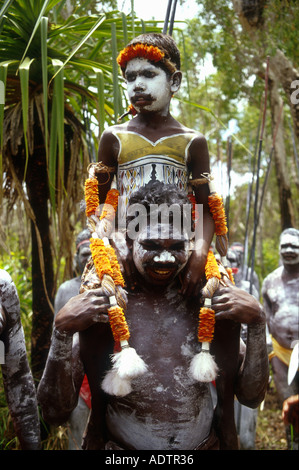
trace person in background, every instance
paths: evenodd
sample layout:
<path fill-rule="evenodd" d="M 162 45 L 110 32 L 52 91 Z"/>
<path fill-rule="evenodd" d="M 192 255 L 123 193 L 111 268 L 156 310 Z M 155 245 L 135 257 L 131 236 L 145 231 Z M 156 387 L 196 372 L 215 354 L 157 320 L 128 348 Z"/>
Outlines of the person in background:
<path fill-rule="evenodd" d="M 258 412 L 257 408 L 253 409 L 245 406 L 239 403 L 238 400 L 235 400 L 235 419 L 241 450 L 254 450 L 255 448 L 256 429 Z M 250 293 L 250 281 L 246 280 L 243 269 L 243 263 L 244 261 L 243 256 L 244 252 L 243 245 L 238 242 L 234 242 L 229 248 L 227 252 L 227 258 L 233 273 L 235 285 L 249 293 Z M 247 332 L 247 325 L 241 325 L 241 338 L 246 344 Z M 259 301 L 258 283 L 252 285 L 252 295 Z"/>
<path fill-rule="evenodd" d="M 280 405 L 282 407 L 284 401 L 293 395 L 297 395 L 299 390 L 299 376 L 298 369 L 293 372 L 291 382 L 288 381 L 288 377 L 290 362 L 293 350 L 299 339 L 299 333 L 298 329 L 299 321 L 298 296 L 299 288 L 299 231 L 294 228 L 288 228 L 280 234 L 279 251 L 282 264 L 265 278 L 262 287 L 263 302 L 266 315 L 269 332 L 271 336 L 273 350 L 269 358 L 271 362 L 273 377 Z M 298 433 L 295 432 L 292 438 L 289 425 L 286 429 L 288 448 L 298 449 L 299 438 Z"/>
<path fill-rule="evenodd" d="M 22 450 L 39 450 L 41 445 L 40 438 L 40 428 L 35 387 L 27 356 L 23 327 L 21 323 L 20 308 L 20 303 L 17 291 L 14 283 L 10 275 L 4 270 L 0 268 L 0 361 L 6 398 L 15 431 L 21 446 Z"/>
<path fill-rule="evenodd" d="M 75 268 L 77 275 L 73 278 L 64 282 L 59 288 L 56 295 L 54 304 L 55 314 L 65 305 L 70 298 L 78 295 L 81 283 L 81 276 L 87 262 L 91 255 L 90 246 L 90 239 L 91 235 L 90 230 L 86 228 L 78 234 L 76 241 Z M 71 414 L 68 420 L 68 436 L 69 440 L 68 447 L 69 450 L 80 450 L 82 438 L 86 425 L 90 411 L 91 405 L 91 398 L 89 385 L 86 376 L 85 376 L 81 387 L 77 405 Z M 77 333 L 73 338 L 73 347 L 75 351 L 79 346 L 79 339 Z"/>

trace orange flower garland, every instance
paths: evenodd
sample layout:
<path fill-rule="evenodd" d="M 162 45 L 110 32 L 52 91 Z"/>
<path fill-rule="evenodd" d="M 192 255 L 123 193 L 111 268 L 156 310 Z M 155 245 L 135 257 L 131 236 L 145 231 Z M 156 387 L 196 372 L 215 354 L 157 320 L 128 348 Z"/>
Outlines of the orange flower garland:
<path fill-rule="evenodd" d="M 198 332 L 198 340 L 201 342 L 211 342 L 213 338 L 214 333 L 215 317 L 215 313 L 213 309 L 205 307 L 201 307 L 199 316 L 200 322 Z"/>
<path fill-rule="evenodd" d="M 196 199 L 194 194 L 192 193 L 188 193 L 188 198 L 190 202 L 192 205 L 192 218 L 194 221 L 195 222 L 198 220 L 199 216 L 198 212 L 196 208 Z"/>
<path fill-rule="evenodd" d="M 107 194 L 107 195 L 100 219 L 101 221 L 104 217 L 105 218 L 109 220 L 113 220 L 114 217 L 117 209 L 119 192 L 117 189 L 110 189 Z"/>
<path fill-rule="evenodd" d="M 113 274 L 113 278 L 115 285 L 119 285 L 123 288 L 125 284 L 120 268 L 115 251 L 111 245 L 108 245 L 106 248 L 110 260 L 110 264 L 112 269 Z"/>
<path fill-rule="evenodd" d="M 205 272 L 207 280 L 211 279 L 212 277 L 216 277 L 219 279 L 221 279 L 221 277 L 218 266 L 217 262 L 213 253 L 211 250 L 209 250 L 205 267 Z"/>
<path fill-rule="evenodd" d="M 227 267 L 226 270 L 228 274 L 230 280 L 234 285 L 235 283 L 233 273 L 232 268 Z"/>
<path fill-rule="evenodd" d="M 96 238 L 90 238 L 90 246 L 92 257 L 99 278 L 102 282 L 103 277 L 105 274 L 110 275 L 113 279 L 113 270 L 112 270 L 109 258 L 107 254 L 106 246 L 104 244 L 103 240 Z"/>
<path fill-rule="evenodd" d="M 99 205 L 98 186 L 98 182 L 97 178 L 93 177 L 94 178 L 88 178 L 85 182 L 85 193 L 86 209 L 86 213 L 87 217 L 89 217 L 93 214 L 94 214 Z"/>
<path fill-rule="evenodd" d="M 90 246 L 92 257 L 97 274 L 100 280 L 103 280 L 104 275 L 108 275 L 113 279 L 114 285 L 124 287 L 124 281 L 115 252 L 111 245 L 105 245 L 103 240 L 96 238 L 90 238 Z M 128 326 L 126 322 L 123 309 L 118 305 L 113 305 L 108 310 L 109 319 L 112 332 L 115 342 L 126 340 L 130 337 Z M 97 177 L 86 179 L 85 188 L 86 214 L 88 217 L 94 214 L 99 205 L 98 186 Z M 100 220 L 106 218 L 110 220 L 113 218 L 117 209 L 119 192 L 115 189 L 110 189 L 107 194 Z"/>
<path fill-rule="evenodd" d="M 154 46 L 150 46 L 146 44 L 133 44 L 128 46 L 122 50 L 119 54 L 117 58 L 117 62 L 123 70 L 126 66 L 127 62 L 137 57 L 141 57 L 154 62 L 158 62 L 163 59 L 165 55 L 158 47 Z"/>
<path fill-rule="evenodd" d="M 129 339 L 130 335 L 128 328 L 123 310 L 120 306 L 116 305 L 109 308 L 108 311 L 109 320 L 111 328 L 115 342 L 118 342 Z"/>
<path fill-rule="evenodd" d="M 214 333 L 215 317 L 214 315 L 215 313 L 213 309 L 205 307 L 200 308 L 199 318 L 198 339 L 201 342 L 211 342 L 213 338 Z M 207 280 L 208 280 L 214 277 L 221 279 L 221 277 L 216 259 L 211 249 L 208 253 L 207 259 L 205 267 L 205 272 Z"/>
<path fill-rule="evenodd" d="M 216 193 L 213 193 L 208 196 L 208 201 L 209 205 L 215 224 L 215 234 L 218 236 L 225 235 L 228 231 L 226 223 L 226 217 L 223 205 L 222 197 Z"/>

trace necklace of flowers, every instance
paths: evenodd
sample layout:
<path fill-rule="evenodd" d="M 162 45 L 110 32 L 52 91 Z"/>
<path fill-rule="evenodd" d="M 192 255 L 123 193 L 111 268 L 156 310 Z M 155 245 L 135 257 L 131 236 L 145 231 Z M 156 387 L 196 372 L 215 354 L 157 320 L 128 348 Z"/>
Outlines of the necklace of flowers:
<path fill-rule="evenodd" d="M 108 192 L 101 214 L 98 213 L 100 205 L 98 190 L 98 181 L 95 175 L 91 172 L 90 177 L 85 182 L 85 193 L 86 211 L 89 227 L 92 232 L 92 236 L 90 240 L 90 246 L 92 258 L 97 274 L 105 293 L 109 298 L 110 306 L 108 310 L 109 321 L 116 347 L 115 350 L 120 346 L 120 351 L 114 352 L 112 359 L 113 367 L 106 375 L 102 383 L 102 387 L 106 393 L 119 396 L 124 396 L 131 392 L 131 379 L 146 372 L 147 367 L 143 360 L 139 357 L 134 348 L 130 347 L 128 341 L 130 334 L 126 320 L 124 310 L 119 304 L 126 305 L 126 301 L 121 293 L 125 283 L 121 271 L 114 248 L 109 244 L 109 237 L 111 234 L 112 226 L 111 222 L 115 216 L 118 204 L 119 191 L 114 187 L 116 182 L 114 181 L 111 188 Z"/>

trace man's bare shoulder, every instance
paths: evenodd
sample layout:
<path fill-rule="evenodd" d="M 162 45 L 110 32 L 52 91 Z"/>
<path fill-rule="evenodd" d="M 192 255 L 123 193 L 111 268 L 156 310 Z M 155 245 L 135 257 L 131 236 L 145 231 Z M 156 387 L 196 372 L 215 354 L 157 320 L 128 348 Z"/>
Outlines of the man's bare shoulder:
<path fill-rule="evenodd" d="M 275 285 L 278 283 L 276 282 L 281 282 L 282 275 L 283 271 L 283 266 L 280 266 L 266 276 L 263 282 L 263 290 L 264 290 L 273 286 L 273 284 Z"/>

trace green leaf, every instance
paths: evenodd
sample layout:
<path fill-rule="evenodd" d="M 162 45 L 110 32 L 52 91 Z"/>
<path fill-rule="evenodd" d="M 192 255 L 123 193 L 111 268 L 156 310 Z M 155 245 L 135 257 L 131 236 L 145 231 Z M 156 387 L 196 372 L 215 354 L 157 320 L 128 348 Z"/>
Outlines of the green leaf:
<path fill-rule="evenodd" d="M 44 114 L 45 137 L 46 155 L 48 162 L 48 151 L 49 153 L 48 144 L 49 137 L 48 126 L 48 79 L 47 56 L 47 40 L 48 20 L 47 16 L 41 19 L 41 46 L 42 68 L 42 74 L 43 92 Z"/>
<path fill-rule="evenodd" d="M 56 74 L 58 74 L 63 67 L 67 64 L 76 53 L 88 39 L 93 33 L 100 25 L 104 20 L 105 19 L 105 15 L 102 15 L 96 22 L 92 28 L 90 30 L 83 38 L 79 43 L 73 50 L 69 56 L 61 66 L 55 73 L 54 77 L 52 79 L 54 78 Z"/>
<path fill-rule="evenodd" d="M 119 93 L 118 72 L 118 65 L 116 60 L 117 58 L 117 49 L 116 30 L 116 26 L 113 22 L 111 25 L 111 33 L 112 49 L 112 53 L 113 75 L 113 89 L 114 111 L 115 121 L 116 123 L 118 118 L 119 112 Z"/>
<path fill-rule="evenodd" d="M 4 115 L 5 95 L 6 82 L 7 74 L 7 68 L 10 62 L 0 63 L 0 148 L 2 151 L 3 139 L 3 121 Z M 2 176 L 2 171 L 0 172 Z M 1 169 L 2 170 L 2 166 Z"/>
<path fill-rule="evenodd" d="M 32 32 L 29 40 L 26 47 L 22 57 L 21 62 L 23 61 L 31 44 L 32 41 L 39 26 L 45 11 L 46 11 L 47 5 L 48 7 L 49 0 L 45 0 L 45 1 L 41 9 L 38 17 Z"/>
<path fill-rule="evenodd" d="M 2 159 L 3 139 L 3 121 L 4 117 L 5 95 L 5 89 L 6 85 L 7 71 L 8 63 L 4 64 L 6 65 L 0 64 L 0 204 L 2 203 L 3 187 L 3 163 Z"/>
<path fill-rule="evenodd" d="M 101 135 L 104 130 L 105 116 L 105 106 L 104 85 L 104 78 L 102 70 L 98 70 L 96 76 L 97 81 L 98 97 L 98 120 L 100 132 Z"/>
<path fill-rule="evenodd" d="M 29 155 L 27 134 L 28 122 L 29 98 L 29 73 L 30 65 L 35 60 L 28 57 L 26 57 L 19 67 L 20 81 L 21 86 L 22 104 L 22 109 L 23 127 L 25 147 L 26 158 L 24 176 L 25 180 L 27 170 Z"/>
<path fill-rule="evenodd" d="M 127 22 L 126 14 L 122 13 L 122 19 L 123 29 L 124 45 L 125 46 L 127 45 L 129 41 L 128 40 Z"/>
<path fill-rule="evenodd" d="M 64 166 L 64 89 L 63 66 L 61 61 L 52 59 L 53 64 L 55 72 L 54 77 L 54 85 L 53 98 L 52 102 L 55 109 L 55 120 L 54 125 L 57 129 L 58 147 L 58 160 L 59 164 L 58 168 L 62 186 L 63 188 Z"/>

